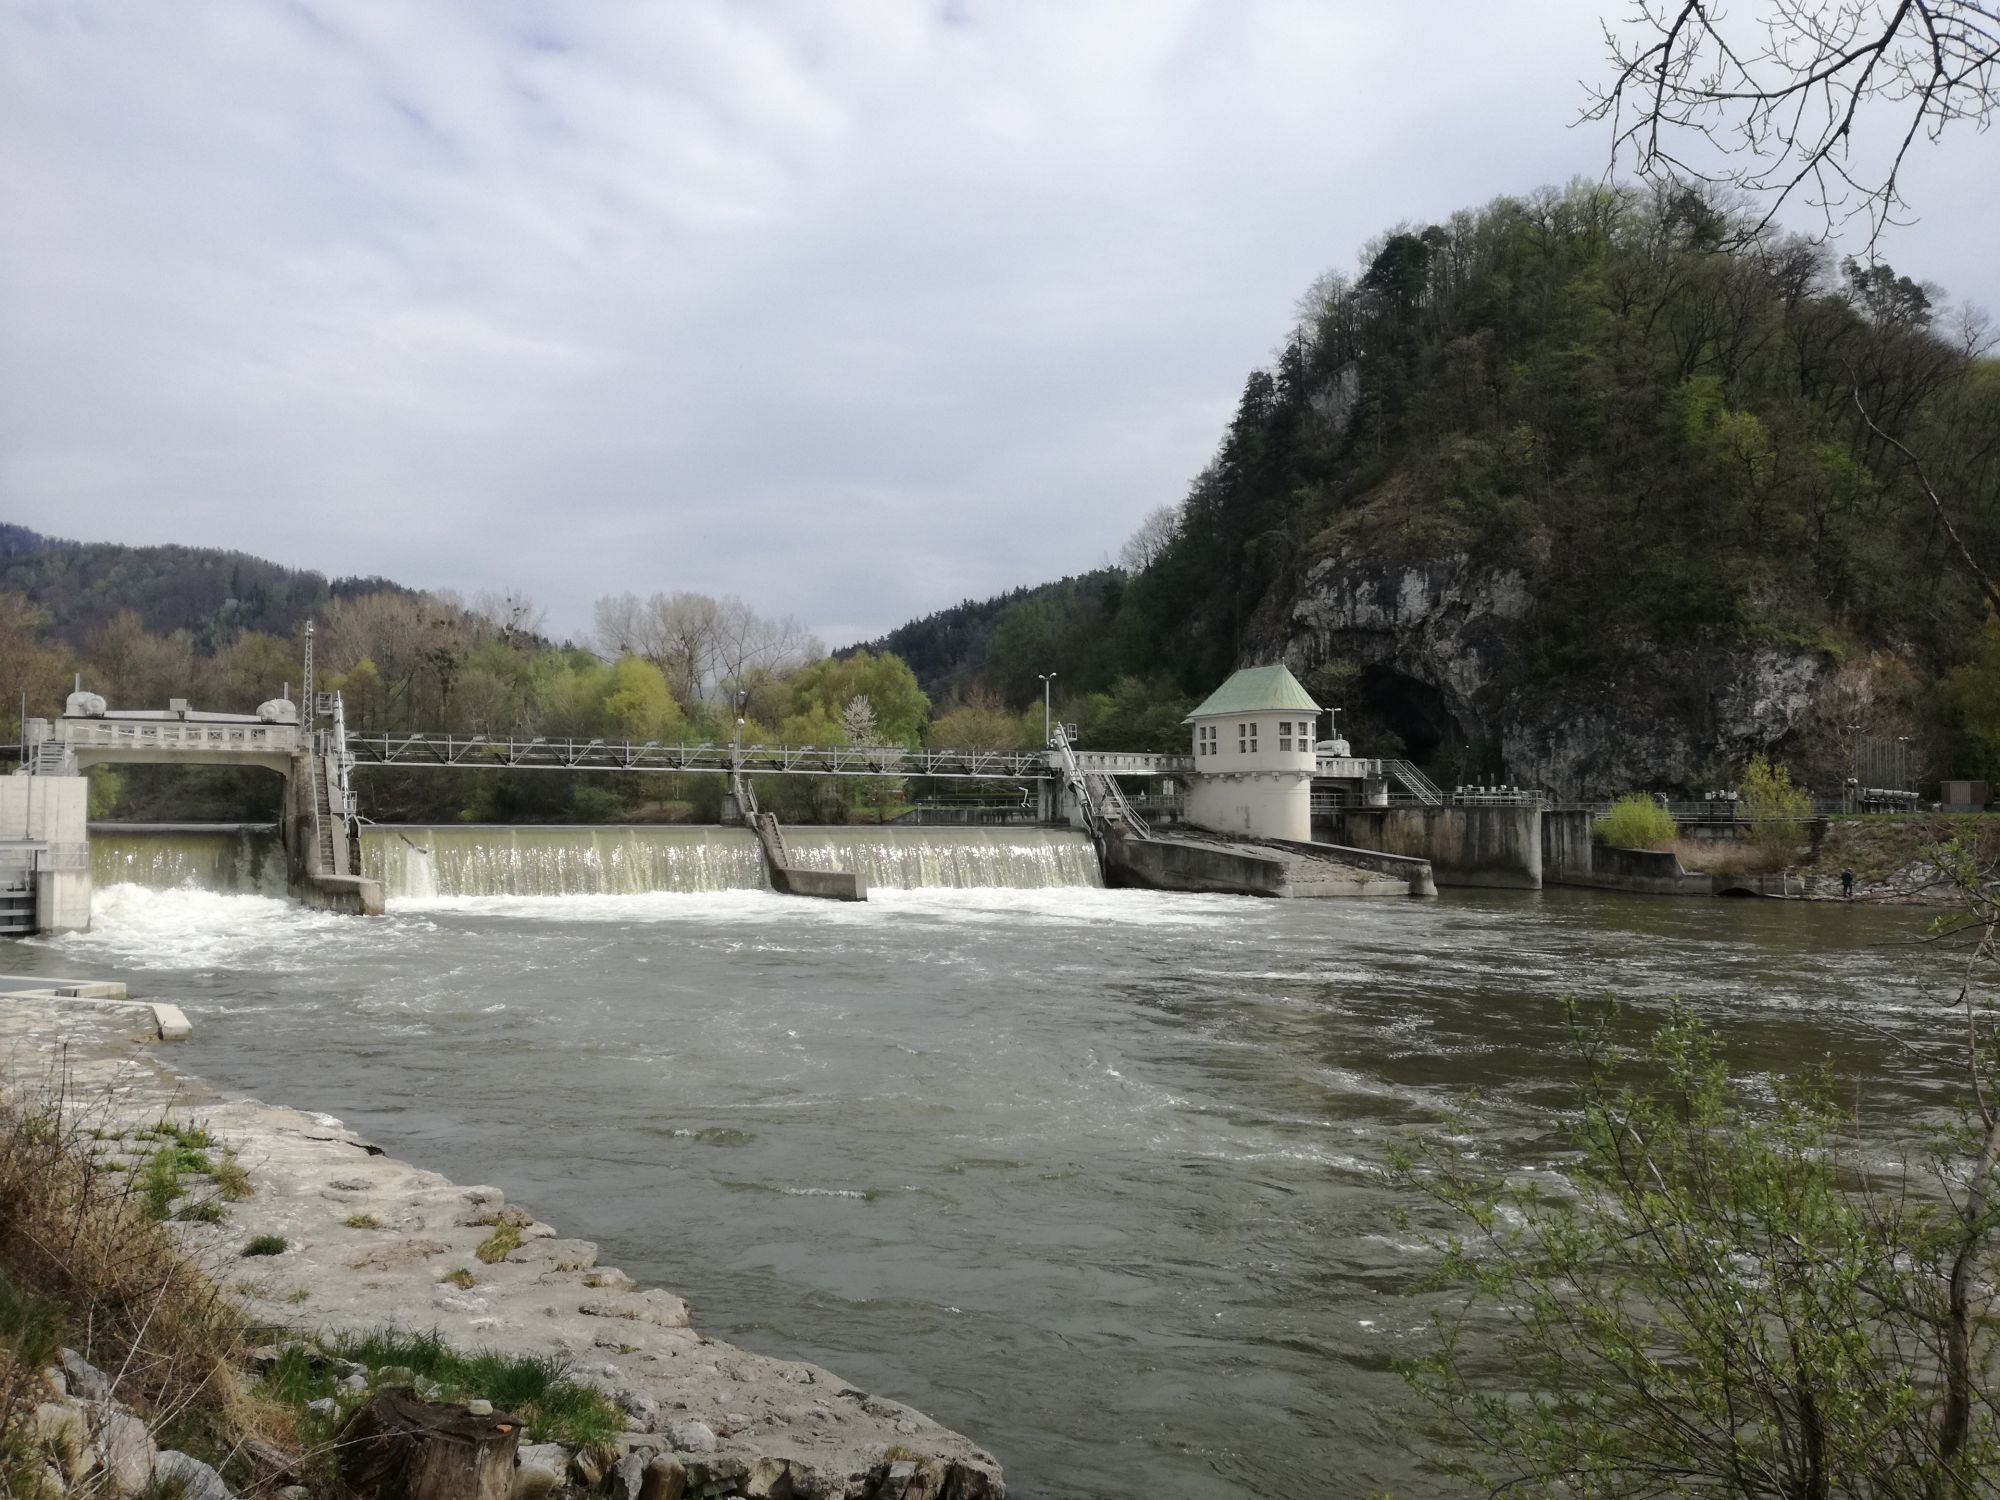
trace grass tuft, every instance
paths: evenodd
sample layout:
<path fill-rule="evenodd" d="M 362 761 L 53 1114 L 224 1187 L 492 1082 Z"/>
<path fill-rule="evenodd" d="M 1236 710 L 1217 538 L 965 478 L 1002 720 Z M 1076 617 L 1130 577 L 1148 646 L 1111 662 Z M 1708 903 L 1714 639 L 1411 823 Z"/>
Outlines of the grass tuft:
<path fill-rule="evenodd" d="M 373 1386 L 376 1371 L 405 1368 L 421 1383 L 438 1386 L 440 1400 L 463 1401 L 480 1398 L 523 1418 L 540 1441 L 560 1442 L 575 1449 L 612 1441 L 626 1429 L 625 1414 L 602 1392 L 570 1379 L 568 1361 L 549 1357 L 517 1357 L 484 1350 L 463 1354 L 444 1343 L 439 1334 L 387 1331 L 323 1337 L 317 1347 L 288 1347 L 264 1377 L 264 1389 L 270 1396 L 302 1411 L 308 1401 L 331 1396 L 336 1406 L 331 1417 L 302 1417 L 302 1428 L 309 1439 L 330 1440 L 360 1396 L 338 1390 L 336 1361 L 355 1361 L 368 1368 Z"/>
<path fill-rule="evenodd" d="M 478 1259 L 489 1264 L 502 1262 L 524 1243 L 520 1225 L 509 1222 L 501 1222 L 494 1229 L 491 1235 L 477 1247 L 475 1253 Z"/>
<path fill-rule="evenodd" d="M 232 1156 L 224 1156 L 214 1161 L 208 1174 L 217 1187 L 222 1197 L 231 1201 L 240 1201 L 253 1195 L 254 1189 L 247 1172 Z"/>
<path fill-rule="evenodd" d="M 274 1256 L 283 1254 L 289 1246 L 285 1236 L 273 1234 L 260 1234 L 249 1240 L 242 1249 L 241 1255 L 245 1257 Z"/>
<path fill-rule="evenodd" d="M 473 1273 L 467 1268 L 460 1267 L 455 1269 L 443 1276 L 441 1280 L 463 1289 L 471 1289 L 476 1283 L 476 1279 Z"/>
<path fill-rule="evenodd" d="M 378 1229 L 382 1227 L 381 1220 L 371 1213 L 356 1213 L 347 1217 L 344 1222 L 347 1227 L 354 1229 Z"/>

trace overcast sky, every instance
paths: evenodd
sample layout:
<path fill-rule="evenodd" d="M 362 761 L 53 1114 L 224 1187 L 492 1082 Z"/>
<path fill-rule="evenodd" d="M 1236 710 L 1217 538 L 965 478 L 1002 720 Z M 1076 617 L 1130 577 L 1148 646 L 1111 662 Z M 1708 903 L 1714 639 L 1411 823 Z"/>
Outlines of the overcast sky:
<path fill-rule="evenodd" d="M 548 606 L 555 631 L 581 631 L 599 594 L 681 588 L 741 595 L 843 644 L 932 609 L 1106 562 L 1148 509 L 1179 497 L 1212 450 L 1249 369 L 1271 358 L 1304 286 L 1385 228 L 1604 168 L 1602 131 L 1574 127 L 1583 79 L 1603 76 L 1599 15 L 1623 0 L 816 0 L 712 0 L 554 5 L 481 0 L 211 0 L 195 5 L 0 0 L 0 518 L 77 539 L 229 546 L 330 573 L 378 573 L 418 586 L 523 588 Z M 2000 312 L 2000 152 L 1970 134 L 1920 158 L 1908 191 L 1925 218 L 1885 244 L 1896 266 Z"/>

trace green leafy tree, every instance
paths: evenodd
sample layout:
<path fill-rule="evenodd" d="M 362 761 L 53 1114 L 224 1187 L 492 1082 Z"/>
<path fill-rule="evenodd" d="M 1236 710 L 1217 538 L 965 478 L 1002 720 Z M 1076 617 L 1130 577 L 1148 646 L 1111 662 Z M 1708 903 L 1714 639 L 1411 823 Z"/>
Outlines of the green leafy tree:
<path fill-rule="evenodd" d="M 892 654 L 859 650 L 845 657 L 823 659 L 804 666 L 792 680 L 792 713 L 805 714 L 820 709 L 836 720 L 856 697 L 866 698 L 873 711 L 875 731 L 883 744 L 917 747 L 931 706 L 908 666 Z"/>
<path fill-rule="evenodd" d="M 1943 685 L 1946 700 L 1956 712 L 1976 769 L 1992 781 L 2000 782 L 2000 616 L 1989 614 L 1974 656 L 1947 676 Z"/>
<path fill-rule="evenodd" d="M 1787 768 L 1759 754 L 1748 761 L 1741 781 L 1739 811 L 1750 822 L 1750 841 L 1772 861 L 1782 862 L 1796 854 L 1807 837 L 1807 822 L 1812 815 L 1811 795 L 1804 789 L 1793 785 Z"/>
<path fill-rule="evenodd" d="M 991 693 L 976 693 L 972 697 L 933 720 L 926 733 L 927 744 L 936 749 L 1039 749 L 1041 740 L 1041 710 L 1038 704 L 1030 711 L 1034 722 L 1032 733 L 1024 737 L 1022 716 L 1008 711 Z"/>
<path fill-rule="evenodd" d="M 620 732 L 632 740 L 667 743 L 685 739 L 688 725 L 662 671 L 651 662 L 629 653 L 618 660 L 612 669 L 604 708 Z"/>
<path fill-rule="evenodd" d="M 1403 1158 L 1405 1179 L 1452 1212 L 1461 1229 L 1440 1239 L 1435 1285 L 1456 1295 L 1433 1319 L 1430 1349 L 1404 1372 L 1448 1445 L 1441 1464 L 1499 1494 L 1532 1497 L 1728 1496 L 1751 1500 L 1961 1500 L 1993 1496 L 2000 1469 L 2000 1414 L 1993 1397 L 1997 1333 L 1989 1303 L 2000 1268 L 2000 1216 L 1993 1205 L 2000 1125 L 1992 1104 L 1996 1059 L 1984 1013 L 1968 993 L 1960 997 L 1973 1039 L 1961 1059 L 1970 1108 L 1964 1122 L 1923 1142 L 1922 1165 L 1888 1166 L 1855 1144 L 1856 1120 L 1824 1073 L 1779 1081 L 1771 1102 L 1733 1082 L 1706 1027 L 1677 1004 L 1636 1054 L 1614 1044 L 1616 1006 L 1589 1015 L 1571 1006 L 1572 1042 L 1588 1073 L 1563 1189 L 1479 1177 L 1454 1147 Z M 1995 917 L 1990 897 L 1968 921 L 1990 961 Z"/>

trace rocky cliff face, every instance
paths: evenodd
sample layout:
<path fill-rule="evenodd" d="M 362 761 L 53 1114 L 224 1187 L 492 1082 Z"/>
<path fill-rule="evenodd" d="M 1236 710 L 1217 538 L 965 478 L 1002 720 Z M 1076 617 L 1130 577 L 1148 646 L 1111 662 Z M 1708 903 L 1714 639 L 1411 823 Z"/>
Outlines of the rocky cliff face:
<path fill-rule="evenodd" d="M 1530 685 L 1523 680 L 1521 644 L 1535 603 L 1522 574 L 1486 567 L 1465 555 L 1395 566 L 1338 554 L 1315 565 L 1260 647 L 1309 682 L 1330 661 L 1358 665 L 1347 706 L 1411 728 L 1411 736 L 1463 744 L 1465 778 L 1547 787 L 1566 798 L 1603 798 L 1634 789 L 1699 791 L 1726 781 L 1748 755 L 1778 746 L 1801 727 L 1828 668 L 1817 652 L 1753 642 L 1701 650 L 1670 641 L 1633 642 L 1618 680 Z"/>

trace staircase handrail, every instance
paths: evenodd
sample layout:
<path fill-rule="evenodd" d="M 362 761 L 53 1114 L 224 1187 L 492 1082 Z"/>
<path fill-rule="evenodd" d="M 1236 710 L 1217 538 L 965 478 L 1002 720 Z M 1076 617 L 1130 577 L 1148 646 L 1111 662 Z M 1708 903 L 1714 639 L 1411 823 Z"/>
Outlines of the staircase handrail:
<path fill-rule="evenodd" d="M 1385 772 L 1399 780 L 1419 801 L 1432 806 L 1443 806 L 1445 801 L 1443 791 L 1419 768 L 1407 760 L 1399 759 L 1388 759 L 1383 762 Z"/>
<path fill-rule="evenodd" d="M 1069 740 L 1065 726 L 1056 723 L 1051 729 L 1049 745 L 1058 752 L 1066 780 L 1076 798 L 1087 829 L 1095 839 L 1101 839 L 1103 831 L 1102 820 L 1091 796 L 1087 782 Z"/>
<path fill-rule="evenodd" d="M 1097 776 L 1103 793 L 1103 802 L 1108 804 L 1112 814 L 1122 820 L 1133 834 L 1143 839 L 1152 838 L 1150 827 L 1132 805 L 1122 789 L 1109 772 L 1097 772 Z"/>

